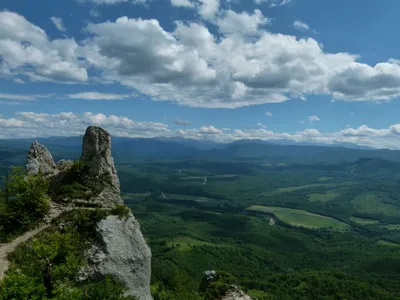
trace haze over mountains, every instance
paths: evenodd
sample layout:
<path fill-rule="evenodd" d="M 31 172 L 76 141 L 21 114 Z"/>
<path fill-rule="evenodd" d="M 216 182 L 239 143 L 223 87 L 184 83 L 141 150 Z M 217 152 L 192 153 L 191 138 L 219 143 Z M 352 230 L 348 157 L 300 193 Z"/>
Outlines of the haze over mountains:
<path fill-rule="evenodd" d="M 355 161 L 361 158 L 377 158 L 392 161 L 400 161 L 400 151 L 383 149 L 377 149 L 346 144 L 333 145 L 317 144 L 294 144 L 284 140 L 274 142 L 258 140 L 241 140 L 226 144 L 209 141 L 187 139 L 179 137 L 157 138 L 133 138 L 115 137 L 113 141 L 113 152 L 117 162 L 122 162 L 137 156 L 190 157 L 206 157 L 256 159 L 261 159 L 271 164 L 286 163 L 307 164 L 322 163 L 329 164 Z M 0 148 L 3 153 L 9 151 L 9 155 L 1 155 L 7 157 L 5 163 L 14 164 L 23 162 L 25 153 L 17 149 L 25 149 L 35 140 L 44 145 L 54 154 L 56 158 L 62 157 L 77 158 L 81 150 L 81 135 L 72 137 L 58 137 L 0 140 Z"/>

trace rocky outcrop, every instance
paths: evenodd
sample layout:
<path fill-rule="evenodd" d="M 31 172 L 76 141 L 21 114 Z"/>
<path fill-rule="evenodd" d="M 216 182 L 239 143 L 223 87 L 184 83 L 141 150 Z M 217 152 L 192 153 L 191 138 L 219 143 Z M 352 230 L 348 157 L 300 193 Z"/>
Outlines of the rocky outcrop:
<path fill-rule="evenodd" d="M 35 141 L 31 146 L 29 152 L 28 151 L 26 170 L 29 175 L 36 175 L 40 173 L 46 176 L 55 176 L 58 172 L 56 164 L 55 164 L 52 156 L 48 150 L 42 145 Z"/>
<path fill-rule="evenodd" d="M 100 127 L 91 126 L 87 128 L 83 141 L 82 154 L 80 159 L 84 164 L 88 166 L 88 171 L 91 177 L 99 179 L 102 178 L 107 178 L 107 182 L 105 182 L 104 188 L 101 193 L 92 200 L 103 204 L 103 207 L 109 207 L 118 203 L 122 205 L 123 201 L 120 195 L 120 185 L 118 176 L 115 168 L 114 161 L 111 155 L 111 138 L 110 134 Z"/>
<path fill-rule="evenodd" d="M 131 213 L 127 218 L 115 216 L 110 216 L 100 222 L 97 227 L 97 239 L 99 244 L 92 247 L 86 254 L 87 259 L 89 262 L 89 266 L 82 270 L 81 279 L 90 278 L 94 278 L 108 274 L 112 275 L 117 279 L 128 287 L 127 295 L 133 295 L 139 300 L 151 300 L 150 287 L 151 267 L 150 269 L 151 259 L 151 253 L 150 249 L 145 242 L 141 232 L 139 224 Z"/>
<path fill-rule="evenodd" d="M 221 300 L 251 300 L 253 299 L 238 288 L 234 286 L 233 285 L 231 289 L 223 298 L 222 296 Z"/>
<path fill-rule="evenodd" d="M 27 167 L 29 174 L 45 174 L 51 182 L 50 192 L 61 198 L 60 204 L 65 210 L 78 209 L 93 209 L 97 207 L 104 211 L 108 211 L 123 203 L 120 193 L 120 184 L 111 154 L 111 138 L 109 133 L 99 127 L 92 126 L 87 128 L 83 141 L 82 154 L 79 162 L 63 160 L 55 164 L 51 155 L 45 147 L 36 142 L 30 148 Z M 81 281 L 96 279 L 100 279 L 106 275 L 112 275 L 128 288 L 127 295 L 133 295 L 139 300 L 153 300 L 150 293 L 151 263 L 151 252 L 141 232 L 139 223 L 130 211 L 126 217 L 110 215 L 97 223 L 93 245 L 85 254 L 88 263 L 86 267 L 81 270 L 79 277 Z M 83 189 L 77 192 L 78 188 Z"/>
<path fill-rule="evenodd" d="M 200 292 L 206 295 L 206 299 L 210 299 L 210 297 L 221 300 L 252 300 L 252 298 L 246 294 L 238 287 L 233 283 L 235 279 L 229 273 L 212 270 L 209 270 L 204 272 L 202 280 L 200 286 Z"/>

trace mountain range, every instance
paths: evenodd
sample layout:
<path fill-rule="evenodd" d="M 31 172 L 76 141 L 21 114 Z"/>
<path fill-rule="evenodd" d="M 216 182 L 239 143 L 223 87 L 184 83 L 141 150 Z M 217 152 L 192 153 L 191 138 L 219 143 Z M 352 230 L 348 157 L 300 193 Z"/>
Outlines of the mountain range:
<path fill-rule="evenodd" d="M 293 163 L 300 164 L 323 163 L 327 164 L 356 161 L 361 158 L 376 158 L 400 162 L 400 151 L 383 149 L 377 149 L 346 144 L 332 145 L 290 143 L 286 141 L 239 140 L 231 143 L 219 143 L 211 141 L 204 141 L 177 137 L 159 138 L 135 138 L 113 137 L 113 155 L 118 163 L 126 162 L 135 157 L 211 157 L 229 159 L 252 159 L 261 160 L 267 163 Z M 35 140 L 47 147 L 53 153 L 55 160 L 67 157 L 73 159 L 78 158 L 81 151 L 82 136 L 60 137 L 0 140 L 0 158 L 3 164 L 13 164 L 20 163 L 25 157 L 25 151 Z"/>

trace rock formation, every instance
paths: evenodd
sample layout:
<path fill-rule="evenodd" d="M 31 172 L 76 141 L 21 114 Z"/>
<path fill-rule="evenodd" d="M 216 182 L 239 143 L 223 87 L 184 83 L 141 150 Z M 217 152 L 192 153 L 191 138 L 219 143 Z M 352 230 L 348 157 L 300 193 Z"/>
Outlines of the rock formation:
<path fill-rule="evenodd" d="M 46 176 L 52 176 L 58 173 L 57 167 L 50 152 L 43 146 L 37 142 L 33 142 L 28 153 L 26 169 L 28 174 L 32 175 L 36 175 L 40 173 Z"/>
<path fill-rule="evenodd" d="M 112 275 L 129 288 L 127 295 L 134 295 L 140 300 L 151 300 L 150 287 L 151 267 L 151 253 L 150 249 L 145 242 L 138 223 L 132 214 L 127 218 L 121 218 L 117 216 L 110 216 L 99 222 L 97 229 L 97 237 L 99 244 L 92 247 L 86 254 L 89 266 L 82 270 L 81 279 L 94 278 L 108 274 Z"/>
<path fill-rule="evenodd" d="M 253 299 L 238 288 L 234 286 L 233 285 L 231 289 L 223 298 L 222 296 L 221 300 L 251 300 Z"/>
<path fill-rule="evenodd" d="M 32 145 L 28 155 L 27 172 L 32 175 L 41 173 L 47 176 L 51 182 L 51 190 L 55 196 L 69 185 L 69 192 L 72 188 L 72 195 L 76 195 L 75 187 L 85 187 L 86 183 L 90 188 L 81 193 L 89 199 L 74 199 L 69 195 L 63 195 L 61 203 L 65 210 L 78 209 L 93 209 L 93 203 L 102 210 L 111 209 L 123 203 L 120 193 L 120 184 L 111 154 L 111 138 L 108 132 L 98 127 L 91 126 L 87 128 L 83 141 L 82 154 L 79 162 L 75 162 L 63 160 L 55 164 L 51 155 L 45 147 L 36 142 Z M 88 264 L 79 274 L 80 280 L 96 279 L 111 275 L 127 286 L 127 295 L 133 295 L 139 300 L 151 300 L 150 287 L 151 259 L 151 252 L 141 232 L 139 223 L 130 211 L 127 217 L 110 215 L 97 223 L 95 241 L 90 249 L 85 254 Z M 71 185 L 71 180 L 76 178 L 82 181 Z M 97 189 L 95 193 L 90 189 Z"/>
<path fill-rule="evenodd" d="M 102 204 L 103 208 L 107 206 L 111 207 L 117 203 L 122 204 L 123 201 L 120 195 L 120 185 L 118 176 L 114 165 L 114 161 L 111 155 L 111 139 L 110 134 L 100 127 L 90 126 L 87 129 L 83 139 L 82 154 L 80 159 L 84 164 L 88 166 L 88 171 L 91 176 L 98 180 L 101 177 L 110 179 L 105 184 L 101 193 L 91 200 Z"/>
<path fill-rule="evenodd" d="M 235 285 L 232 282 L 233 278 L 230 274 L 213 270 L 209 270 L 204 272 L 202 281 L 200 285 L 200 293 L 210 293 L 210 289 L 212 291 L 210 296 L 215 297 L 221 300 L 252 300 L 252 298 L 246 294 Z M 220 294 L 217 297 L 216 293 Z"/>

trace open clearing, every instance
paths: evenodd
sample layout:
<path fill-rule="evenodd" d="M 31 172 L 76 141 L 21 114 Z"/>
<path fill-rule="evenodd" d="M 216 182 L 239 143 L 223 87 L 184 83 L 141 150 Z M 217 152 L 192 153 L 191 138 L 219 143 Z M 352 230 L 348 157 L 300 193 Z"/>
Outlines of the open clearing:
<path fill-rule="evenodd" d="M 349 225 L 339 221 L 330 217 L 320 215 L 311 213 L 304 210 L 286 208 L 282 207 L 266 206 L 251 206 L 245 210 L 256 212 L 272 214 L 276 216 L 280 220 L 290 225 L 295 226 L 299 226 L 312 229 L 323 228 L 331 229 L 341 231 L 348 229 Z"/>
<path fill-rule="evenodd" d="M 400 231 L 400 224 L 390 224 L 388 225 L 384 225 L 380 227 L 382 227 L 392 231 Z"/>
<path fill-rule="evenodd" d="M 308 196 L 310 202 L 327 202 L 332 200 L 336 198 L 342 194 L 342 192 L 338 191 L 328 191 L 324 193 L 314 193 L 306 195 Z"/>
<path fill-rule="evenodd" d="M 220 202 L 224 200 L 222 200 L 214 199 L 205 197 L 188 195 L 180 194 L 165 194 L 166 198 L 170 199 L 179 200 L 189 200 L 199 202 Z"/>
<path fill-rule="evenodd" d="M 386 241 L 384 240 L 380 240 L 376 243 L 379 245 L 383 246 L 396 247 L 400 247 L 400 244 L 395 243 Z"/>
<path fill-rule="evenodd" d="M 276 190 L 264 192 L 258 195 L 264 196 L 275 195 L 275 194 L 291 192 L 299 191 L 308 189 L 323 188 L 328 188 L 347 187 L 352 185 L 356 183 L 355 182 L 349 181 L 350 182 L 336 183 L 315 183 L 298 186 L 292 186 L 280 188 L 276 189 Z"/>
<path fill-rule="evenodd" d="M 350 220 L 358 224 L 363 225 L 369 225 L 378 224 L 379 222 L 379 220 L 369 219 L 355 217 L 351 217 Z"/>
<path fill-rule="evenodd" d="M 352 202 L 358 211 L 360 212 L 376 214 L 382 214 L 388 216 L 400 216 L 400 208 L 396 206 L 382 202 L 384 201 L 374 193 L 368 192 L 370 193 L 362 193 L 357 196 Z"/>

